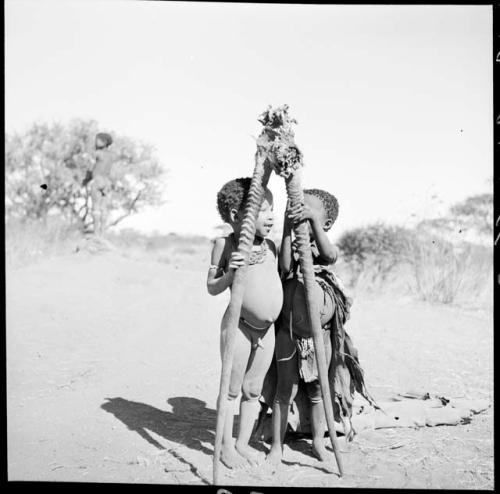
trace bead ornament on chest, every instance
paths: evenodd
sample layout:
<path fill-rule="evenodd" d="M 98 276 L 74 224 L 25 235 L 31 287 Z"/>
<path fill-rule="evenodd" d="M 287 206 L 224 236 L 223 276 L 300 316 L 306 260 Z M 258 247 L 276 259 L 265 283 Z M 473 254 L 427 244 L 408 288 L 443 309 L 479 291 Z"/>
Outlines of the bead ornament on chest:
<path fill-rule="evenodd" d="M 254 245 L 250 254 L 249 261 L 249 265 L 260 264 L 258 263 L 263 263 L 267 255 L 268 247 L 266 240 L 262 238 L 262 242 L 258 246 Z"/>

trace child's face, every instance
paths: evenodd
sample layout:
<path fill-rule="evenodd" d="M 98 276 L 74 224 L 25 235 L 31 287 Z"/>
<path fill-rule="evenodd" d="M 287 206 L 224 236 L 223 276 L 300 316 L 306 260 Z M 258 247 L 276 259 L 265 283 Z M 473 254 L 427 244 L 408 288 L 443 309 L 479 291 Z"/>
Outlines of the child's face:
<path fill-rule="evenodd" d="M 256 235 L 262 237 L 267 237 L 273 228 L 274 222 L 273 201 L 273 197 L 271 192 L 266 188 L 264 199 L 256 222 Z"/>
<path fill-rule="evenodd" d="M 273 199 L 272 192 L 266 188 L 263 202 L 256 221 L 256 236 L 264 237 L 268 236 L 274 224 Z M 240 230 L 244 215 L 244 208 L 239 211 L 232 210 L 231 214 L 233 230 Z"/>
<path fill-rule="evenodd" d="M 315 215 L 319 220 L 322 226 L 324 231 L 326 231 L 330 228 L 332 224 L 332 220 L 328 217 L 323 204 L 321 200 L 317 197 L 309 194 L 304 194 L 304 203 L 313 211 Z M 310 235 L 313 236 L 313 232 L 311 222 L 308 222 L 309 230 Z"/>
<path fill-rule="evenodd" d="M 99 137 L 96 137 L 95 144 L 96 149 L 102 149 L 106 147 L 107 146 L 107 142 L 106 142 Z"/>

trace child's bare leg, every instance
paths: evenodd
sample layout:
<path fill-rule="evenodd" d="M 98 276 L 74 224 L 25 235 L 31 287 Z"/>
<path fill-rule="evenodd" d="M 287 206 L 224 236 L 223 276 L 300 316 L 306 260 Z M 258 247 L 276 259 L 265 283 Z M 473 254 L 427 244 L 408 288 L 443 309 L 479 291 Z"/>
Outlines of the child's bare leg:
<path fill-rule="evenodd" d="M 317 380 L 307 384 L 307 391 L 311 405 L 311 416 L 312 440 L 312 453 L 321 461 L 325 461 L 329 459 L 329 454 L 326 449 L 324 437 L 326 428 L 326 420 L 323 399 L 319 380 Z M 329 331 L 325 332 L 324 339 L 326 358 L 328 367 L 330 366 L 332 354 L 330 335 Z"/>
<path fill-rule="evenodd" d="M 106 228 L 106 224 L 108 213 L 108 206 L 109 198 L 107 195 L 102 198 L 101 205 L 101 211 L 100 224 L 101 234 L 103 234 Z M 109 191 L 105 193 L 109 195 Z"/>
<path fill-rule="evenodd" d="M 272 465 L 277 465 L 282 462 L 284 438 L 286 430 L 288 418 L 288 410 L 290 406 L 287 399 L 283 401 L 275 401 L 273 405 L 272 419 L 273 435 L 273 439 L 271 448 L 265 460 Z"/>
<path fill-rule="evenodd" d="M 267 411 L 272 408 L 276 391 L 277 375 L 277 369 L 275 360 L 273 356 L 270 367 L 264 379 L 264 382 L 261 394 L 260 404 L 261 408 L 255 429 L 251 436 L 256 440 L 262 439 L 266 429 L 265 429 L 267 421 Z M 272 430 L 270 438 L 272 441 Z"/>
<path fill-rule="evenodd" d="M 295 397 L 298 389 L 298 364 L 295 344 L 286 330 L 280 330 L 277 335 L 276 344 L 277 371 L 278 375 L 277 380 L 277 387 L 275 399 L 273 405 L 272 421 L 273 425 L 273 439 L 271 449 L 266 459 L 270 464 L 275 465 L 279 464 L 282 460 L 284 439 L 288 422 L 288 414 L 289 408 Z"/>
<path fill-rule="evenodd" d="M 99 202 L 100 198 L 98 197 L 99 193 L 96 189 L 94 185 L 91 185 L 90 193 L 92 201 L 91 211 L 92 219 L 93 223 L 94 233 L 97 234 L 100 228 L 99 223 L 100 223 L 99 212 Z"/>
<path fill-rule="evenodd" d="M 250 356 L 251 346 L 248 340 L 239 328 L 236 332 L 235 350 L 231 374 L 226 413 L 222 442 L 221 455 L 221 461 L 229 468 L 241 468 L 248 464 L 247 460 L 238 453 L 235 447 L 233 436 L 234 411 L 235 402 L 240 392 L 242 385 L 249 356 Z M 224 335 L 221 335 L 221 350 L 224 343 Z"/>
<path fill-rule="evenodd" d="M 224 425 L 221 454 L 221 461 L 229 468 L 241 468 L 247 463 L 245 459 L 239 455 L 235 449 L 232 436 L 233 432 L 234 416 L 235 411 L 234 409 L 236 400 L 234 397 L 230 397 L 227 402 L 226 407 L 226 415 Z"/>
<path fill-rule="evenodd" d="M 329 454 L 326 449 L 324 437 L 325 433 L 326 421 L 323 401 L 320 396 L 319 400 L 311 401 L 311 417 L 312 439 L 312 453 L 321 461 L 325 461 L 329 458 Z"/>
<path fill-rule="evenodd" d="M 262 436 L 265 424 L 265 421 L 269 407 L 266 403 L 260 402 L 260 409 L 257 420 L 257 423 L 253 432 L 251 438 L 255 440 L 259 440 Z"/>
<path fill-rule="evenodd" d="M 261 394 L 264 378 L 270 366 L 274 354 L 275 338 L 274 328 L 270 327 L 266 332 L 261 339 L 260 345 L 253 349 L 243 382 L 242 391 L 242 397 L 240 407 L 240 425 L 235 446 L 237 451 L 252 464 L 257 464 L 258 460 L 256 452 L 248 444 L 259 411 L 260 405 L 258 400 Z"/>

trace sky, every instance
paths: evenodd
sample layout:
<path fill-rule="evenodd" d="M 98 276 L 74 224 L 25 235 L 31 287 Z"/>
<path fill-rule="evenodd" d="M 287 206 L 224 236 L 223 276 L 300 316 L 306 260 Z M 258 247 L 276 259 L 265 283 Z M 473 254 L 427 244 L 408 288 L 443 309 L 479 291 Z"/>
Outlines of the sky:
<path fill-rule="evenodd" d="M 93 118 L 105 129 L 152 143 L 168 173 L 165 179 L 165 204 L 125 220 L 121 226 L 152 232 L 212 235 L 221 222 L 216 209 L 216 193 L 227 180 L 253 174 L 255 142 L 261 127 L 256 118 L 270 105 L 289 104 L 290 114 L 297 119 L 296 140 L 304 155 L 303 186 L 327 189 L 337 197 L 341 210 L 332 235 L 377 221 L 406 224 L 444 212 L 449 205 L 468 196 L 492 190 L 493 161 L 492 72 L 492 6 L 332 5 L 237 4 L 180 2 L 11 0 L 5 1 L 5 120 L 7 133 L 26 130 L 34 121 L 65 122 L 73 118 Z M 268 185 L 275 195 L 276 224 L 281 224 L 285 201 L 284 183 L 274 175 Z"/>

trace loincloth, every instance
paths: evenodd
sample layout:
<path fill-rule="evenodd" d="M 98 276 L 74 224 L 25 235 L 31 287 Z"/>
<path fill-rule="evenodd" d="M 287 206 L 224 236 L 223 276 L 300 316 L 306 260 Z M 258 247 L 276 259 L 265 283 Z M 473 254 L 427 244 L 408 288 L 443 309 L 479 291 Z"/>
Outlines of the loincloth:
<path fill-rule="evenodd" d="M 316 354 L 312 337 L 306 338 L 300 336 L 293 333 L 292 337 L 293 337 L 297 353 L 298 370 L 300 378 L 306 383 L 312 382 L 319 379 Z M 327 365 L 330 365 L 331 351 L 331 339 L 329 326 L 328 324 L 328 329 L 323 328 L 323 339 L 326 355 L 327 353 Z"/>
<path fill-rule="evenodd" d="M 250 341 L 253 349 L 258 347 L 263 348 L 262 340 L 272 325 L 272 323 L 267 324 L 266 326 L 262 328 L 254 326 L 242 317 L 240 317 L 239 324 L 240 329 Z"/>

